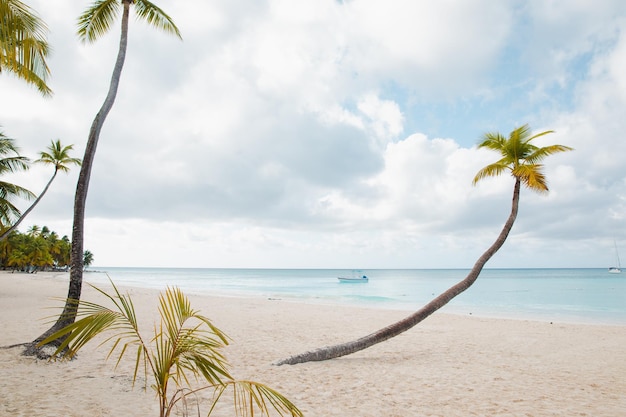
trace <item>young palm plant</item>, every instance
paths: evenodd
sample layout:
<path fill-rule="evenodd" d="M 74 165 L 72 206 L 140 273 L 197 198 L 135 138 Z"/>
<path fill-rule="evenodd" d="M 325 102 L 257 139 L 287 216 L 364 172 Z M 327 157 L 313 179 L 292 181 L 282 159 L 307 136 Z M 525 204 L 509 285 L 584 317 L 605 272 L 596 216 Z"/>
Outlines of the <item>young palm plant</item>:
<path fill-rule="evenodd" d="M 133 377 L 133 385 L 137 380 L 140 369 L 144 369 L 145 385 L 151 377 L 160 404 L 160 417 L 168 417 L 177 406 L 186 410 L 188 397 L 197 395 L 202 391 L 212 392 L 212 400 L 208 407 L 207 417 L 211 415 L 216 405 L 227 390 L 232 391 L 236 416 L 253 416 L 258 412 L 262 416 L 269 416 L 275 413 L 281 416 L 302 416 L 301 411 L 285 397 L 273 389 L 257 382 L 236 380 L 229 374 L 227 361 L 221 351 L 228 343 L 228 337 L 208 319 L 192 308 L 188 299 L 179 288 L 168 288 L 159 297 L 160 324 L 154 330 L 154 336 L 150 339 L 145 339 L 140 332 L 132 300 L 128 294 L 122 294 L 112 282 L 114 294 L 110 295 L 99 288 L 93 287 L 113 303 L 113 308 L 85 301 L 71 300 L 77 308 L 77 320 L 49 337 L 50 340 L 63 340 L 52 358 L 72 359 L 79 350 L 98 335 L 109 333 L 103 344 L 112 343 L 108 356 L 117 356 L 117 366 L 127 354 L 135 358 Z M 190 380 L 203 380 L 199 387 L 191 387 Z M 48 339 L 41 341 L 41 345 L 48 343 Z"/>

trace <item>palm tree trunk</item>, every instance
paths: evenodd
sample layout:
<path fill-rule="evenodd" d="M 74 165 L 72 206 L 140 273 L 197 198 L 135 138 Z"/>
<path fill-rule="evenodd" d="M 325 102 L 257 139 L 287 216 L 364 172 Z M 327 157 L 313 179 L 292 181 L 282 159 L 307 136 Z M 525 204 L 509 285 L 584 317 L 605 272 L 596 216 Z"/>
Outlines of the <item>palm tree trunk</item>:
<path fill-rule="evenodd" d="M 12 231 L 16 229 L 23 220 L 35 207 L 40 201 L 46 193 L 57 174 L 58 170 L 56 167 L 54 173 L 42 192 L 33 203 L 18 219 L 13 225 L 0 235 L 0 241 L 5 240 Z"/>
<path fill-rule="evenodd" d="M 347 343 L 316 349 L 275 362 L 274 365 L 295 364 L 313 361 L 322 361 L 348 355 L 382 342 L 398 335 L 410 329 L 444 306 L 455 297 L 469 288 L 476 280 L 485 264 L 503 245 L 515 221 L 518 211 L 520 191 L 520 180 L 516 178 L 513 195 L 511 212 L 503 228 L 495 242 L 482 254 L 466 277 L 461 281 L 438 296 L 419 310 L 404 319 L 371 334 Z"/>
<path fill-rule="evenodd" d="M 73 226 L 72 235 L 70 280 L 66 304 L 63 311 L 54 325 L 33 342 L 37 343 L 75 321 L 77 304 L 81 297 L 83 274 L 83 250 L 84 222 L 86 201 L 92 168 L 100 133 L 105 120 L 113 105 L 115 100 L 127 49 L 128 33 L 128 22 L 130 5 L 133 0 L 123 0 L 123 9 L 121 34 L 118 54 L 111 79 L 109 91 L 101 108 L 92 123 L 78 180 L 75 197 Z M 59 340 L 52 344 L 59 345 L 61 341 Z"/>

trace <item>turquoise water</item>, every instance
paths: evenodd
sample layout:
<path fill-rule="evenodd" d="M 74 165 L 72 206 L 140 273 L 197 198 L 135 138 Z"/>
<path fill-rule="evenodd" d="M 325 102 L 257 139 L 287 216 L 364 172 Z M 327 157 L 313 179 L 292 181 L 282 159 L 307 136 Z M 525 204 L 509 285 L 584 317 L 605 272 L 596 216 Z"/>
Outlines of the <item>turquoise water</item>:
<path fill-rule="evenodd" d="M 188 293 L 271 298 L 327 304 L 355 305 L 386 309 L 416 310 L 440 293 L 466 276 L 468 270 L 404 270 L 386 269 L 364 271 L 370 278 L 368 283 L 338 283 L 337 276 L 350 274 L 350 270 L 327 269 L 197 269 L 175 268 L 133 268 L 101 267 L 84 276 L 88 282 L 99 283 L 108 282 L 107 273 L 116 284 L 161 289 L 167 286 L 176 286 Z M 626 274 L 609 274 L 606 269 L 485 269 L 475 284 L 444 307 L 441 311 L 456 314 L 471 314 L 481 316 L 566 322 L 626 325 Z"/>

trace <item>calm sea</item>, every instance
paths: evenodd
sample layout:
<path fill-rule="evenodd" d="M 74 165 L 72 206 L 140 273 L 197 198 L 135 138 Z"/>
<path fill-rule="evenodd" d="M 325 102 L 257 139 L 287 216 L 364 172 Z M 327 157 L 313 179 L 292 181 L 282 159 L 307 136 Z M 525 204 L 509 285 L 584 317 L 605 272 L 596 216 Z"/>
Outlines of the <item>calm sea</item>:
<path fill-rule="evenodd" d="M 214 269 L 97 267 L 98 272 L 90 272 L 85 275 L 86 282 L 97 283 L 108 282 L 107 275 L 118 285 L 163 289 L 167 286 L 176 286 L 188 293 L 217 295 L 273 298 L 311 303 L 353 305 L 385 309 L 416 310 L 437 295 L 466 276 L 468 270 L 407 270 L 383 269 L 362 271 L 369 277 L 369 283 L 338 283 L 337 276 L 350 275 L 351 270 L 315 269 Z M 455 314 L 565 322 L 626 325 L 626 274 L 609 274 L 606 269 L 485 269 L 475 284 L 444 307 L 441 311 Z"/>

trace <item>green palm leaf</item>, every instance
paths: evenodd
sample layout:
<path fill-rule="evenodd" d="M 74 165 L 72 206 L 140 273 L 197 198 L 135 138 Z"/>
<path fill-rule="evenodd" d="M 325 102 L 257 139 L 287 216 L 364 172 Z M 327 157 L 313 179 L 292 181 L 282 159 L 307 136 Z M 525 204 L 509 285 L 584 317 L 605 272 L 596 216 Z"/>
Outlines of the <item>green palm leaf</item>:
<path fill-rule="evenodd" d="M 13 73 L 26 82 L 33 85 L 45 96 L 51 95 L 52 91 L 46 84 L 46 79 L 50 73 L 46 60 L 50 50 L 46 37 L 48 29 L 43 21 L 36 15 L 34 11 L 20 0 L 0 0 L 0 72 L 7 70 Z"/>
<path fill-rule="evenodd" d="M 78 35 L 81 40 L 89 42 L 93 42 L 109 31 L 112 25 L 116 20 L 120 12 L 122 5 L 122 0 L 96 0 L 92 5 L 81 14 L 78 20 Z M 179 30 L 170 17 L 161 9 L 152 3 L 146 0 L 135 0 L 132 4 L 138 17 L 154 27 L 181 38 Z"/>
<path fill-rule="evenodd" d="M 147 0 L 135 0 L 135 11 L 138 17 L 144 20 L 152 26 L 162 30 L 167 33 L 176 35 L 178 38 L 182 38 L 178 28 L 176 26 L 171 18 L 161 9 Z"/>
<path fill-rule="evenodd" d="M 256 382 L 234 380 L 228 371 L 228 363 L 221 351 L 228 343 L 228 337 L 208 319 L 192 308 L 190 302 L 180 289 L 168 287 L 159 299 L 160 324 L 154 328 L 154 337 L 147 342 L 141 337 L 133 303 L 129 295 L 121 293 L 111 281 L 114 291 L 113 296 L 95 287 L 114 307 L 108 308 L 98 304 L 83 301 L 67 300 L 76 312 L 76 321 L 40 342 L 40 346 L 58 339 L 62 340 L 53 357 L 71 358 L 88 343 L 101 334 L 110 334 L 100 345 L 111 344 L 107 358 L 117 354 L 116 368 L 128 352 L 134 352 L 133 385 L 142 366 L 147 377 L 151 374 L 154 380 L 153 386 L 159 399 L 162 417 L 168 416 L 179 403 L 186 404 L 186 397 L 202 390 L 212 389 L 215 393 L 208 415 L 209 416 L 227 388 L 233 389 L 236 416 L 254 416 L 257 409 L 264 416 L 270 416 L 273 409 L 281 416 L 299 417 L 303 414 L 285 397 L 271 388 Z M 208 385 L 192 390 L 184 388 L 200 378 Z M 170 395 L 172 382 L 175 387 Z"/>
<path fill-rule="evenodd" d="M 78 19 L 78 35 L 81 40 L 85 42 L 94 42 L 100 37 L 108 32 L 119 14 L 121 5 L 118 0 L 96 0 L 93 4 L 80 15 Z"/>

